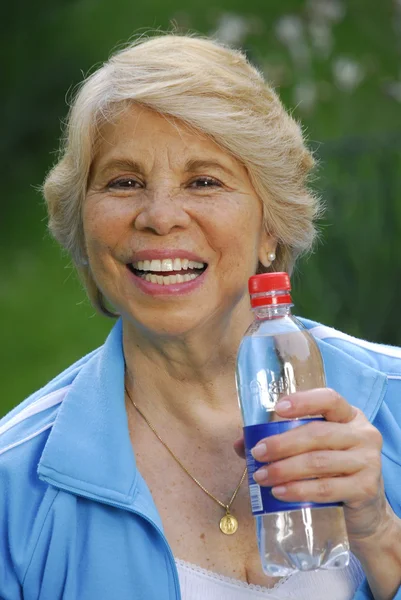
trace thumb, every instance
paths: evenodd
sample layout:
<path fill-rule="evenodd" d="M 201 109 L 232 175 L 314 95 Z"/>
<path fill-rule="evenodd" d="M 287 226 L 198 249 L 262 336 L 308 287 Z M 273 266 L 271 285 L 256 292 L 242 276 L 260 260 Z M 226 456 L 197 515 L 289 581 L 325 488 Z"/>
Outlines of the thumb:
<path fill-rule="evenodd" d="M 239 456 L 242 458 L 245 458 L 245 453 L 244 438 L 242 437 L 234 442 L 234 450 L 237 454 Z"/>

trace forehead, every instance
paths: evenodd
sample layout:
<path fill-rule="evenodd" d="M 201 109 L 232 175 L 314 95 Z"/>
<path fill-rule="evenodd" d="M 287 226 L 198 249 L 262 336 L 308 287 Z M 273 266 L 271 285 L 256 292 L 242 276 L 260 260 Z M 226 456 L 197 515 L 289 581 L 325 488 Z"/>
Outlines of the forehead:
<path fill-rule="evenodd" d="M 132 105 L 111 122 L 104 123 L 100 129 L 94 164 L 99 166 L 116 156 L 126 155 L 127 157 L 153 163 L 166 158 L 170 164 L 178 166 L 189 158 L 196 156 L 197 159 L 216 159 L 230 168 L 245 170 L 241 163 L 233 156 L 218 145 L 213 139 L 202 132 L 189 126 L 182 121 L 173 117 L 160 114 L 144 106 Z"/>

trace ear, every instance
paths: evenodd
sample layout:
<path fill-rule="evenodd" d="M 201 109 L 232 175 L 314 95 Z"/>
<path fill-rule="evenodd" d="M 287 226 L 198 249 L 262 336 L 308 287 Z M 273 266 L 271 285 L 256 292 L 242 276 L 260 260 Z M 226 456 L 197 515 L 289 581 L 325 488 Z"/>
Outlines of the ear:
<path fill-rule="evenodd" d="M 275 251 L 276 253 L 277 242 L 271 238 L 266 235 L 262 236 L 263 238 L 260 245 L 258 256 L 260 263 L 266 268 L 270 266 L 276 257 Z"/>

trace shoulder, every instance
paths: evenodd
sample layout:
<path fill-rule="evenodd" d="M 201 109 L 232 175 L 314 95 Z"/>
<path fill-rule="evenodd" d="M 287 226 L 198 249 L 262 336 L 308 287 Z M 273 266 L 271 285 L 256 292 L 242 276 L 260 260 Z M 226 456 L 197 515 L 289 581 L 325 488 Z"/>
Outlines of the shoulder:
<path fill-rule="evenodd" d="M 58 491 L 39 479 L 37 470 L 43 451 L 64 399 L 82 368 L 98 350 L 96 350 L 75 363 L 56 377 L 45 386 L 30 396 L 0 420 L 0 479 L 1 483 L 0 496 L 0 555 L 6 559 L 0 565 L 0 598 L 5 592 L 2 585 L 6 586 L 13 598 L 24 576 L 38 536 L 49 509 Z"/>
<path fill-rule="evenodd" d="M 377 343 L 354 337 L 332 327 L 305 319 L 299 319 L 303 324 L 316 339 L 321 340 L 339 349 L 348 354 L 360 362 L 365 364 L 386 374 L 388 377 L 401 378 L 401 348 L 393 346 Z"/>
<path fill-rule="evenodd" d="M 43 451 L 64 399 L 73 385 L 82 368 L 99 350 L 95 351 L 82 358 L 57 376 L 41 389 L 35 392 L 0 420 L 0 479 L 5 484 L 0 495 L 0 501 L 13 503 L 14 497 L 33 493 L 34 488 L 43 489 L 43 484 L 39 479 L 36 472 Z"/>
<path fill-rule="evenodd" d="M 11 452 L 20 446 L 27 444 L 25 454 L 36 445 L 35 438 L 39 438 L 46 439 L 46 431 L 50 429 L 54 422 L 61 403 L 70 386 L 67 384 L 48 393 L 45 393 L 34 400 L 23 403 L 3 418 L 0 422 L 0 457 L 7 454 L 7 457 L 0 459 L 0 465 L 8 460 Z"/>
<path fill-rule="evenodd" d="M 43 444 L 47 437 L 46 433 L 52 426 L 65 396 L 82 368 L 99 350 L 99 348 L 79 360 L 62 372 L 41 389 L 35 392 L 17 406 L 0 420 L 0 466 L 6 460 L 8 461 L 10 456 L 15 454 L 14 449 L 24 445 L 24 453 L 28 455 L 30 450 L 34 448 L 38 441 L 36 438 L 41 439 Z M 1 458 L 7 454 L 7 458 Z"/>
<path fill-rule="evenodd" d="M 382 468 L 387 498 L 396 514 L 401 517 L 401 500 L 399 484 L 401 473 L 401 350 L 397 347 L 375 343 L 354 337 L 330 327 L 302 319 L 303 323 L 320 344 L 326 344 L 339 350 L 342 356 L 347 356 L 347 361 L 338 361 L 334 367 L 335 377 L 347 380 L 344 389 L 348 389 L 352 382 L 357 389 L 353 392 L 355 397 L 362 396 L 364 401 L 368 406 L 372 422 L 381 433 L 383 438 L 382 455 Z M 359 366 L 355 371 L 356 377 L 352 378 L 346 364 L 351 361 Z M 380 383 L 379 387 L 375 385 L 375 378 L 372 374 L 376 373 Z"/>

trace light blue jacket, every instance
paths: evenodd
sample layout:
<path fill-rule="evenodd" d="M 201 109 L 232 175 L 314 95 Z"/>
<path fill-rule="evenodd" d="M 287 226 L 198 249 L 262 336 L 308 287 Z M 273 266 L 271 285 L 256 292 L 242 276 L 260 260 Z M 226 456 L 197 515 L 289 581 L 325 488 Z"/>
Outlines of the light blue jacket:
<path fill-rule="evenodd" d="M 117 322 L 104 345 L 76 363 L 8 414 L 0 423 L 0 599 L 5 600 L 179 600 L 181 594 L 173 555 L 164 535 L 161 520 L 144 479 L 137 469 L 129 436 L 124 400 L 124 366 L 121 341 L 121 322 Z M 351 403 L 361 408 L 384 436 L 383 471 L 388 500 L 397 514 L 401 514 L 401 350 L 360 341 L 315 323 L 304 321 L 319 341 L 326 369 L 327 385 L 335 389 Z M 373 598 L 365 580 L 353 600 Z M 401 600 L 401 589 L 395 599 Z"/>

